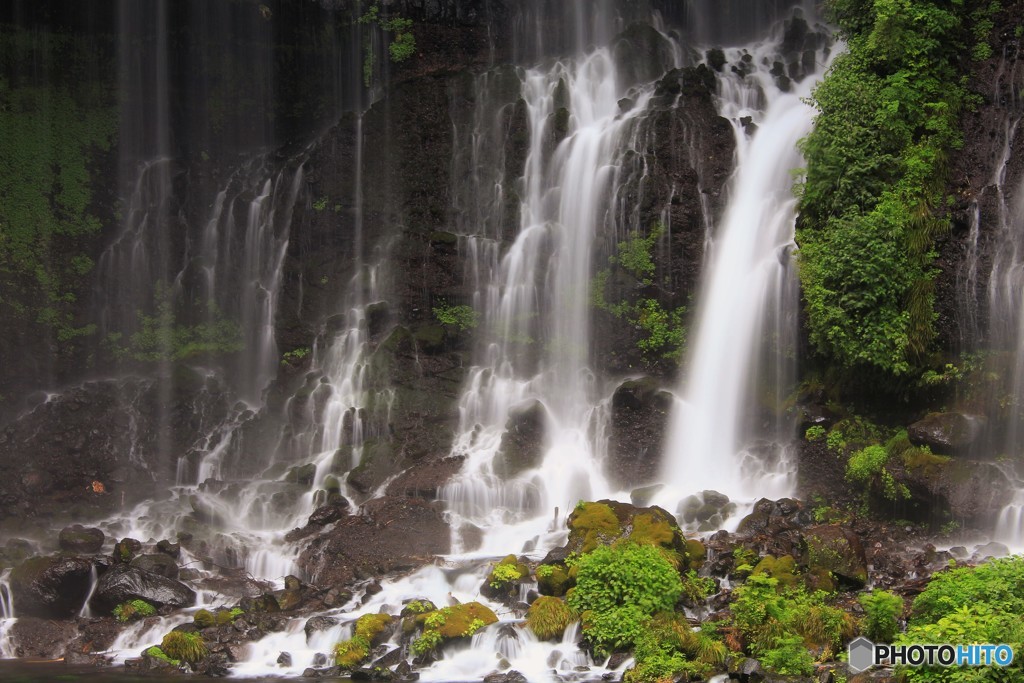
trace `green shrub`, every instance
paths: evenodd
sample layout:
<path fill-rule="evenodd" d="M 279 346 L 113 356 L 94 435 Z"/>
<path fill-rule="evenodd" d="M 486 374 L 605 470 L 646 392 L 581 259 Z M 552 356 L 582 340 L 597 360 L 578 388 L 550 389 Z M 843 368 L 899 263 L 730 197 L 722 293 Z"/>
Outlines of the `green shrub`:
<path fill-rule="evenodd" d="M 577 566 L 576 588 L 568 596 L 569 606 L 582 616 L 586 638 L 600 651 L 608 651 L 630 645 L 642 630 L 647 617 L 659 611 L 671 611 L 684 589 L 679 574 L 660 549 L 649 545 L 624 544 L 615 547 L 601 546 L 581 558 Z"/>
<path fill-rule="evenodd" d="M 184 661 L 194 664 L 198 662 L 208 654 L 208 650 L 202 637 L 199 633 L 179 631 L 171 631 L 164 636 L 160 647 L 170 658 Z"/>
<path fill-rule="evenodd" d="M 478 314 L 473 308 L 467 305 L 461 305 L 451 306 L 442 301 L 432 311 L 436 319 L 442 324 L 452 326 L 461 331 L 475 328 L 478 324 Z"/>
<path fill-rule="evenodd" d="M 561 638 L 565 630 L 576 618 L 571 608 L 564 601 L 555 597 L 543 596 L 538 598 L 531 604 L 526 616 L 526 623 L 536 636 L 542 640 L 556 640 Z"/>
<path fill-rule="evenodd" d="M 762 652 L 760 656 L 761 663 L 768 669 L 783 675 L 789 675 L 806 676 L 812 674 L 814 669 L 814 659 L 808 651 L 800 637 L 795 635 L 778 637 L 775 646 Z"/>
<path fill-rule="evenodd" d="M 920 625 L 935 621 L 961 608 L 982 603 L 990 605 L 1001 611 L 1024 615 L 1024 556 L 1012 556 L 1007 558 L 995 559 L 975 567 L 955 569 L 934 574 L 926 587 L 913 602 L 911 625 Z"/>
<path fill-rule="evenodd" d="M 489 587 L 499 590 L 506 588 L 518 581 L 523 577 L 515 563 L 511 564 L 499 563 L 494 567 L 489 576 Z"/>
<path fill-rule="evenodd" d="M 808 427 L 805 433 L 805 439 L 810 442 L 815 442 L 826 438 L 826 432 L 825 428 L 819 425 L 813 425 Z"/>
<path fill-rule="evenodd" d="M 134 620 L 149 617 L 156 614 L 156 610 L 154 606 L 145 601 L 137 599 L 120 604 L 113 610 L 113 614 L 116 620 L 123 623 Z"/>
<path fill-rule="evenodd" d="M 962 55 L 970 52 L 970 2 L 936 3 L 926 0 L 834 0 L 828 5 L 845 34 L 848 51 L 835 59 L 825 79 L 813 91 L 813 102 L 818 111 L 813 132 L 800 144 L 807 163 L 806 179 L 800 188 L 800 219 L 797 233 L 799 272 L 806 304 L 811 339 L 821 352 L 848 369 L 869 370 L 895 388 L 898 378 L 922 372 L 934 337 L 935 240 L 950 228 L 945 209 L 950 152 L 961 145 L 960 115 L 970 101 L 963 79 L 969 67 Z"/>
<path fill-rule="evenodd" d="M 859 601 L 865 611 L 864 626 L 864 633 L 871 640 L 875 642 L 888 643 L 892 642 L 898 630 L 898 619 L 903 609 L 903 602 L 901 598 L 892 593 L 881 590 L 875 590 L 870 593 L 861 595 Z"/>

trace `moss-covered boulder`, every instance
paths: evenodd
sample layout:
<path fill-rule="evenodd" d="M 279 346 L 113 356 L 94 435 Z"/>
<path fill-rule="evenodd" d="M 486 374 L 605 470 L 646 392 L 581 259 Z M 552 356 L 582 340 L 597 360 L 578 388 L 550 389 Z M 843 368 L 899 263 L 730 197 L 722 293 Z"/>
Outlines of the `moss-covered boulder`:
<path fill-rule="evenodd" d="M 426 654 L 450 641 L 471 636 L 482 628 L 498 621 L 496 614 L 486 606 L 476 601 L 443 608 L 438 610 L 422 614 L 416 617 L 416 622 L 424 627 L 422 632 L 412 645 L 412 650 L 417 656 Z"/>
<path fill-rule="evenodd" d="M 394 622 L 394 618 L 386 614 L 367 614 L 359 617 L 356 621 L 351 639 L 342 641 L 337 644 L 334 651 L 336 665 L 346 669 L 351 669 L 357 666 L 368 658 L 373 647 L 382 643 L 390 636 Z"/>
<path fill-rule="evenodd" d="M 530 570 L 527 564 L 513 555 L 508 555 L 494 566 L 481 587 L 481 593 L 485 596 L 492 599 L 513 599 L 517 597 L 516 593 L 519 585 L 530 576 Z"/>
<path fill-rule="evenodd" d="M 575 584 L 574 580 L 570 578 L 568 569 L 563 564 L 541 564 L 536 571 L 536 576 L 539 592 L 545 596 L 562 597 Z"/>
<path fill-rule="evenodd" d="M 767 555 L 759 560 L 752 570 L 751 575 L 766 575 L 776 579 L 780 587 L 795 588 L 800 582 L 800 577 L 798 573 L 796 560 L 791 555 L 784 555 L 777 558 L 771 555 Z"/>
<path fill-rule="evenodd" d="M 807 529 L 804 535 L 806 543 L 806 553 L 805 562 L 811 572 L 827 571 L 836 578 L 838 582 L 853 588 L 862 588 L 867 582 L 867 564 L 865 554 L 859 539 L 853 532 L 838 525 L 821 525 Z"/>
<path fill-rule="evenodd" d="M 629 504 L 606 500 L 580 503 L 567 519 L 570 532 L 566 552 L 581 554 L 590 552 L 600 545 L 608 545 L 624 539 L 642 545 L 655 545 L 676 553 L 681 559 L 686 556 L 685 540 L 672 515 L 660 507 L 639 508 Z"/>
<path fill-rule="evenodd" d="M 571 608 L 562 600 L 556 597 L 542 596 L 532 603 L 526 615 L 526 624 L 540 640 L 560 640 L 566 629 L 577 617 Z"/>
<path fill-rule="evenodd" d="M 138 552 L 141 550 L 141 542 L 132 538 L 123 538 L 115 544 L 112 556 L 115 563 L 130 563 Z"/>

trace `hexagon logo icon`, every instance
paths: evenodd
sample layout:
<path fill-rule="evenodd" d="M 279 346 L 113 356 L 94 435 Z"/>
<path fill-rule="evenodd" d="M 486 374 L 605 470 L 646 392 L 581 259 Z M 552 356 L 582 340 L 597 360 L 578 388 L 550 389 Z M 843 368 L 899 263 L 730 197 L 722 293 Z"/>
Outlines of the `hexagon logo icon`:
<path fill-rule="evenodd" d="M 850 670 L 854 673 L 859 673 L 871 668 L 874 664 L 874 643 L 864 637 L 859 637 L 849 643 L 848 650 L 848 665 Z"/>

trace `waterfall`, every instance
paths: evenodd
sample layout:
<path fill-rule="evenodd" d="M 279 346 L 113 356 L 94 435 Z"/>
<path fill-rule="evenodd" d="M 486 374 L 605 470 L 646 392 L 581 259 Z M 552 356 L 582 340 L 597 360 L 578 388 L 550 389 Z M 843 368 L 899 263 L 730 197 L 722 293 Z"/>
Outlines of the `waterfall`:
<path fill-rule="evenodd" d="M 671 510 L 684 495 L 712 489 L 744 500 L 758 497 L 776 498 L 790 493 L 794 482 L 787 455 L 793 427 L 781 412 L 782 399 L 794 386 L 798 295 L 794 259 L 795 201 L 791 171 L 802 164 L 796 142 L 810 131 L 815 112 L 804 102 L 827 64 L 827 53 L 818 52 L 813 72 L 797 84 L 787 79 L 781 88 L 777 70 L 781 34 L 773 39 L 726 51 L 727 62 L 740 67 L 724 71 L 718 80 L 720 113 L 733 124 L 737 144 L 735 169 L 724 216 L 712 236 L 690 348 L 669 433 L 663 467 L 664 489 L 657 499 Z"/>
<path fill-rule="evenodd" d="M 462 547 L 457 529 L 465 523 L 502 532 L 486 535 L 482 555 L 532 547 L 537 553 L 549 543 L 537 541 L 546 534 L 556 509 L 566 513 L 575 503 L 612 494 L 602 473 L 594 427 L 601 390 L 590 368 L 590 284 L 595 243 L 600 236 L 614 230 L 614 198 L 619 188 L 620 157 L 630 144 L 654 87 L 647 83 L 630 92 L 636 104 L 625 113 L 618 102 L 628 93 L 610 48 L 601 47 L 582 55 L 521 71 L 521 91 L 530 139 L 522 177 L 515 184 L 519 198 L 519 230 L 503 255 L 500 234 L 469 235 L 464 238 L 476 287 L 472 301 L 483 317 L 476 361 L 461 399 L 459 433 L 452 452 L 467 457 L 463 470 L 445 489 L 458 549 Z M 515 477 L 502 476 L 502 440 L 509 418 L 530 410 L 546 434 L 540 458 Z M 484 194 L 481 215 L 491 217 L 502 202 L 500 195 Z M 487 82 L 480 81 L 478 96 L 488 96 Z M 501 222 L 494 218 L 483 223 L 495 231 Z"/>

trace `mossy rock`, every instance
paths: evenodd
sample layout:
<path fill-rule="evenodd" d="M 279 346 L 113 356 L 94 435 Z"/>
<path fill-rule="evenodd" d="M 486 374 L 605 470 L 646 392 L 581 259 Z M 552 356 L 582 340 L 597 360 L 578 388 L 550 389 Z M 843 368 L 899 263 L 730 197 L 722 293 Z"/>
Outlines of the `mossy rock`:
<path fill-rule="evenodd" d="M 569 532 L 569 545 L 573 552 L 584 553 L 592 551 L 601 544 L 607 545 L 621 537 L 622 529 L 619 519 L 608 504 L 601 502 L 592 502 L 579 504 L 568 519 Z"/>
<path fill-rule="evenodd" d="M 634 543 L 656 545 L 676 553 L 680 558 L 686 553 L 685 542 L 671 514 L 659 507 L 638 508 L 630 504 L 607 500 L 580 503 L 569 517 L 568 523 L 570 532 L 566 551 L 581 554 L 590 552 L 600 545 L 608 545 L 623 540 Z"/>
<path fill-rule="evenodd" d="M 361 616 L 356 620 L 351 639 L 339 642 L 334 648 L 335 662 L 337 666 L 347 669 L 351 669 L 359 665 L 369 657 L 372 648 L 386 641 L 390 635 L 392 626 L 395 622 L 394 618 L 386 614 L 366 614 Z"/>
<path fill-rule="evenodd" d="M 481 593 L 487 597 L 494 599 L 499 599 L 503 597 L 511 597 L 519 584 L 530 576 L 530 568 L 522 561 L 510 554 L 504 558 L 494 566 L 481 587 Z"/>
<path fill-rule="evenodd" d="M 436 352 L 444 350 L 446 344 L 447 334 L 444 326 L 440 324 L 429 324 L 417 328 L 413 336 L 418 346 L 423 350 L 427 352 Z"/>
<path fill-rule="evenodd" d="M 793 588 L 800 584 L 801 579 L 797 572 L 797 565 L 795 559 L 789 555 L 784 555 L 778 558 L 772 555 L 767 555 L 759 561 L 750 574 L 754 575 L 763 574 L 776 579 L 780 587 Z"/>
<path fill-rule="evenodd" d="M 296 466 L 289 469 L 285 477 L 286 482 L 308 487 L 312 485 L 316 475 L 316 465 L 312 463 Z"/>
<path fill-rule="evenodd" d="M 862 588 L 867 582 L 867 570 L 865 553 L 857 536 L 838 525 L 821 525 L 806 530 L 804 534 L 806 545 L 806 561 L 809 571 L 814 572 L 818 570 L 828 571 L 844 586 L 857 589 Z"/>
<path fill-rule="evenodd" d="M 544 564 L 537 567 L 536 576 L 538 584 L 538 589 L 541 594 L 546 596 L 563 597 L 575 582 L 569 577 L 569 572 L 564 566 L 557 564 Z"/>
<path fill-rule="evenodd" d="M 130 563 L 141 549 L 142 545 L 138 540 L 130 538 L 123 538 L 115 544 L 112 556 L 115 562 L 120 563 Z"/>
<path fill-rule="evenodd" d="M 687 539 L 685 543 L 686 547 L 686 558 L 688 568 L 692 570 L 697 571 L 701 568 L 707 557 L 706 549 L 703 543 L 696 539 Z"/>
<path fill-rule="evenodd" d="M 173 630 L 165 635 L 159 647 L 167 656 L 173 660 L 185 661 L 194 664 L 205 658 L 209 651 L 201 635 L 196 632 L 189 632 L 182 630 Z"/>
<path fill-rule="evenodd" d="M 526 615 L 526 624 L 540 640 L 551 640 L 555 641 L 560 640 L 566 629 L 577 617 L 571 608 L 562 600 L 556 597 L 542 596 L 533 602 Z"/>
<path fill-rule="evenodd" d="M 431 612 L 436 611 L 437 607 L 431 601 L 423 599 L 414 599 L 404 604 L 400 614 L 401 617 L 412 617 Z"/>
<path fill-rule="evenodd" d="M 448 640 L 472 635 L 470 628 L 474 622 L 480 621 L 486 626 L 497 622 L 498 618 L 492 610 L 481 603 L 475 601 L 443 608 L 435 611 L 422 614 L 417 617 L 416 621 L 424 626 L 426 630 L 430 629 L 438 631 L 442 638 Z"/>

